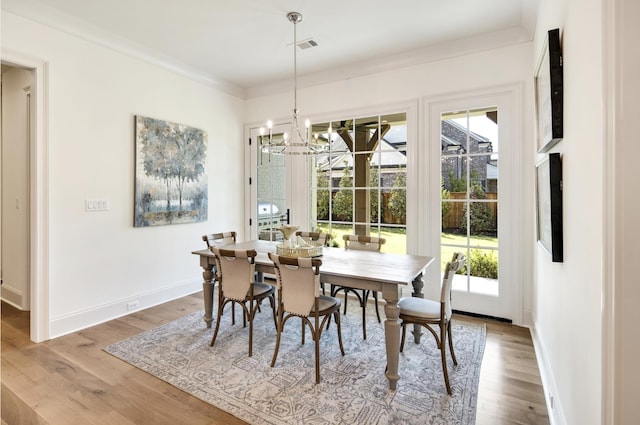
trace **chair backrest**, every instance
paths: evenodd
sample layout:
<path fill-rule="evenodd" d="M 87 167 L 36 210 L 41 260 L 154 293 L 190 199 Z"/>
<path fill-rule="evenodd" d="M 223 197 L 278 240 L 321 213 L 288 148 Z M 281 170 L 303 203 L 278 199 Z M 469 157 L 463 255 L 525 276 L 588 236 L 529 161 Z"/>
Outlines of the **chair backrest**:
<path fill-rule="evenodd" d="M 466 258 L 461 252 L 454 252 L 451 262 L 448 262 L 445 268 L 441 290 L 441 298 L 440 300 L 444 307 L 445 318 L 450 318 L 452 314 L 451 297 L 451 288 L 453 279 L 457 271 L 461 269 L 464 265 Z"/>
<path fill-rule="evenodd" d="M 357 235 L 343 235 L 343 239 L 345 243 L 345 249 L 359 250 L 380 251 L 381 247 L 386 241 L 386 239 L 377 237 Z"/>
<path fill-rule="evenodd" d="M 308 243 L 314 242 L 317 243 L 321 243 L 324 247 L 329 243 L 331 239 L 331 235 L 326 233 L 321 232 L 317 232 L 297 231 L 295 236 L 298 236 L 305 240 Z"/>
<path fill-rule="evenodd" d="M 274 263 L 276 272 L 278 295 L 285 311 L 301 316 L 309 316 L 316 299 L 320 294 L 320 283 L 319 278 L 320 268 L 322 261 L 316 258 L 299 258 L 280 256 L 273 253 L 269 253 L 269 257 Z"/>
<path fill-rule="evenodd" d="M 255 257 L 257 254 L 255 250 L 236 250 L 213 247 L 211 249 L 215 256 L 217 278 L 225 297 L 241 301 L 245 299 L 249 291 L 254 280 L 255 270 Z"/>
<path fill-rule="evenodd" d="M 218 233 L 203 235 L 202 240 L 206 243 L 208 248 L 234 243 L 236 242 L 236 231 L 228 231 L 226 232 Z"/>

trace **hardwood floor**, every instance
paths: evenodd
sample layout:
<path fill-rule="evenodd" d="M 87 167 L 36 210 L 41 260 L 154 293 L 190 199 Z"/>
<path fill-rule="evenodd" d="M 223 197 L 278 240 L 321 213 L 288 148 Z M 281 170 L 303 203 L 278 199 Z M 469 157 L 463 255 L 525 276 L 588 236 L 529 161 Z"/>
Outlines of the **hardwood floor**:
<path fill-rule="evenodd" d="M 29 339 L 29 314 L 2 303 L 1 351 L 1 409 L 2 425 L 76 425 L 187 424 L 191 425 L 244 424 L 244 422 L 133 367 L 102 351 L 105 346 L 203 308 L 201 294 L 195 294 L 44 343 L 34 344 Z M 463 320 L 486 322 L 487 326 L 487 338 L 480 380 L 477 419 L 477 425 L 523 424 L 532 425 L 549 424 L 541 382 L 529 330 L 511 325 L 461 316 Z"/>

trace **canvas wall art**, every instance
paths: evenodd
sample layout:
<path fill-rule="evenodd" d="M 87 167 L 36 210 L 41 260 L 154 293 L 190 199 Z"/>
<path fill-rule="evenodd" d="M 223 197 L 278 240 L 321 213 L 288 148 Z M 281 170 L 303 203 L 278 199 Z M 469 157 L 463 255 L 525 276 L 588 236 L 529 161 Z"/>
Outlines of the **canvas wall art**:
<path fill-rule="evenodd" d="M 135 116 L 135 136 L 136 154 L 134 227 L 142 227 L 207 221 L 208 213 L 208 184 L 206 171 L 207 133 L 202 130 L 184 125 L 157 119 L 140 116 Z"/>

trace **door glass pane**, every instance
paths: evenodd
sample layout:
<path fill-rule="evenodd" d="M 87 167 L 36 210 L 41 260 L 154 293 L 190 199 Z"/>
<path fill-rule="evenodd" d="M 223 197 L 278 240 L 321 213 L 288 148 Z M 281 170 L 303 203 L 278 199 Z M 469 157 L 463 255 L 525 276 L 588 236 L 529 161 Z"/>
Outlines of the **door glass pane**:
<path fill-rule="evenodd" d="M 453 284 L 455 290 L 494 296 L 498 296 L 498 207 L 498 152 L 497 110 L 494 106 L 474 110 L 458 111 L 442 115 L 441 126 L 441 214 L 442 224 L 441 247 L 442 269 L 457 250 L 467 256 L 466 266 L 455 276 Z"/>
<path fill-rule="evenodd" d="M 282 235 L 277 228 L 286 223 L 287 218 L 286 181 L 285 157 L 281 155 L 270 154 L 267 150 L 262 148 L 263 145 L 268 143 L 268 136 L 259 136 L 257 146 L 258 153 L 257 174 L 257 208 L 258 230 L 258 238 L 264 240 L 280 240 Z M 283 133 L 275 133 L 271 136 L 274 143 L 282 140 Z"/>
<path fill-rule="evenodd" d="M 466 199 L 467 186 L 467 157 L 460 155 L 446 155 L 441 158 L 442 183 L 447 192 L 451 193 L 451 199 Z"/>

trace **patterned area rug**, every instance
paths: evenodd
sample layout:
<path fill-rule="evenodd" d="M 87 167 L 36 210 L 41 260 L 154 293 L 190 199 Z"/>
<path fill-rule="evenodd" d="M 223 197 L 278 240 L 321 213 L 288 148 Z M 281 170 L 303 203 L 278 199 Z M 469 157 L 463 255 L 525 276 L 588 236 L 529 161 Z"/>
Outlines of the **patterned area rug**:
<path fill-rule="evenodd" d="M 270 308 L 266 304 L 255 320 L 253 356 L 248 358 L 248 327 L 243 329 L 241 320 L 231 327 L 229 312 L 224 313 L 215 347 L 208 347 L 214 329 L 205 329 L 202 312 L 194 313 L 162 326 L 106 347 L 105 351 L 251 424 L 348 424 L 371 425 L 394 424 L 474 424 L 475 420 L 479 377 L 486 336 L 485 326 L 461 321 L 453 321 L 454 345 L 458 362 L 457 368 L 449 359 L 449 374 L 454 396 L 447 395 L 442 374 L 440 354 L 430 333 L 423 334 L 421 344 L 417 346 L 408 335 L 404 350 L 400 355 L 400 380 L 396 391 L 388 391 L 388 382 L 384 374 L 386 362 L 383 326 L 372 315 L 367 322 L 367 340 L 362 339 L 361 317 L 355 303 L 351 301 L 349 313 L 341 318 L 345 357 L 340 356 L 335 325 L 324 331 L 321 340 L 321 384 L 315 385 L 314 344 L 308 332 L 305 345 L 301 345 L 301 322 L 292 319 L 286 325 L 277 362 L 273 369 L 270 364 L 275 344 L 275 331 Z"/>

